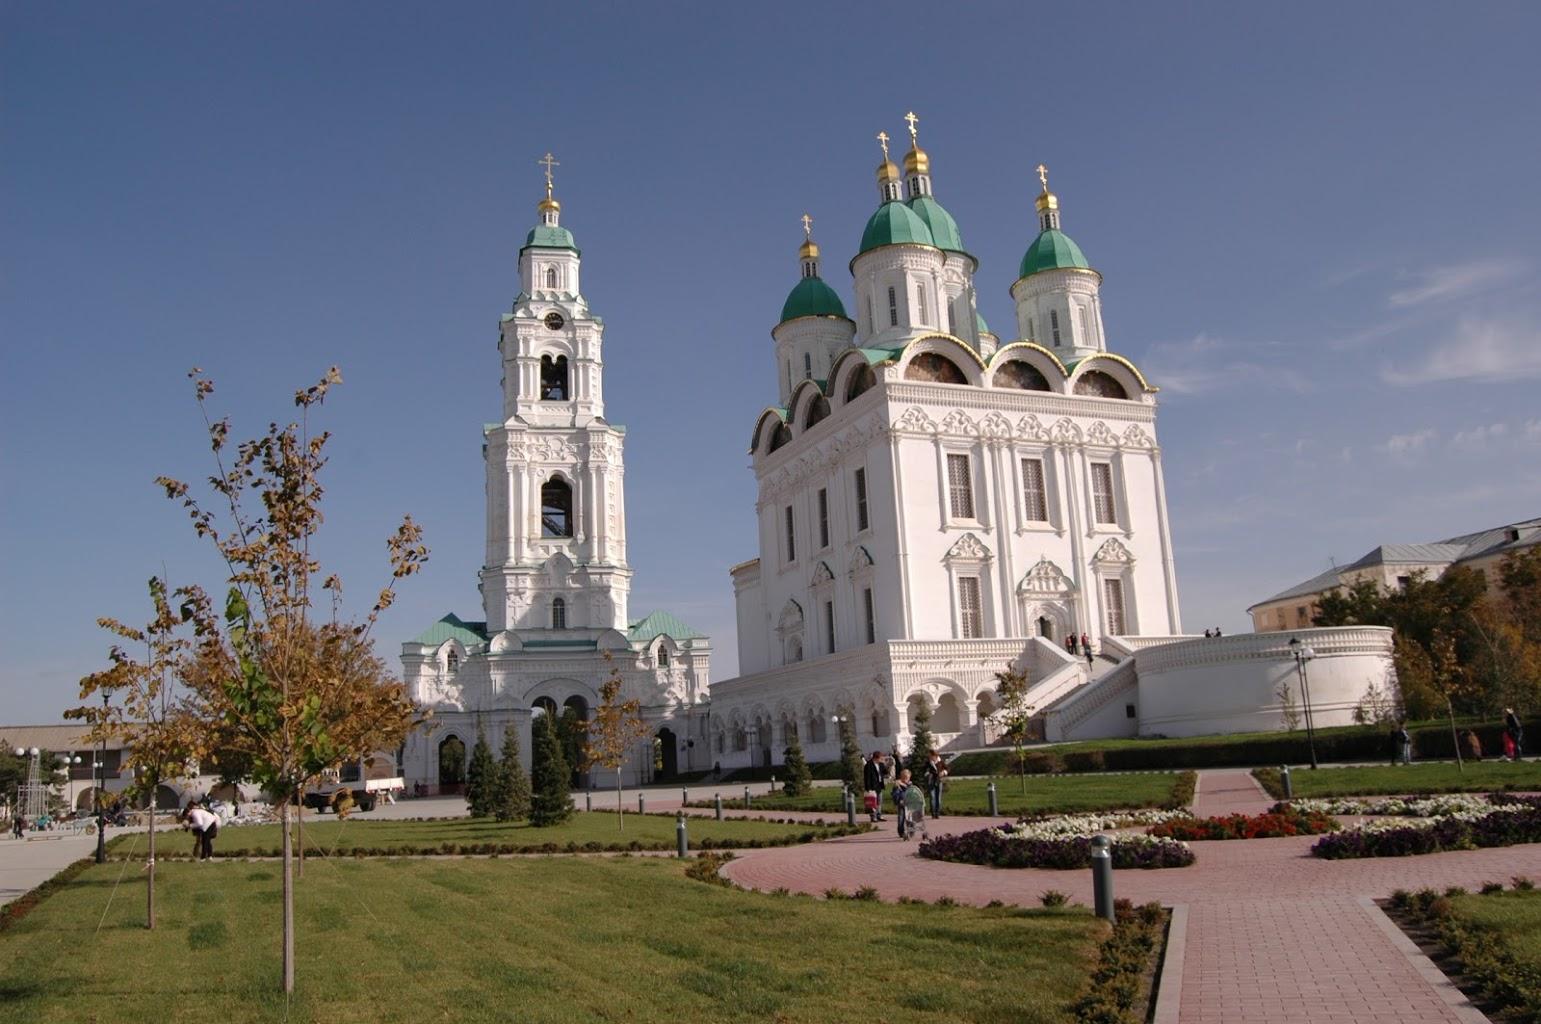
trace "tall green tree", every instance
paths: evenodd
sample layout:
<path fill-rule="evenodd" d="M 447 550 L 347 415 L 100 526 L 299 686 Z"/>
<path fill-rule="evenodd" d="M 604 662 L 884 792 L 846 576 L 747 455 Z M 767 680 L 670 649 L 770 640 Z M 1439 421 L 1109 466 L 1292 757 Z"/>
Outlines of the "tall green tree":
<path fill-rule="evenodd" d="M 252 779 L 276 796 L 282 834 L 282 990 L 294 991 L 294 838 L 290 826 L 296 794 L 331 768 L 398 746 L 422 716 L 373 650 L 370 632 L 380 613 L 394 602 L 396 583 L 417 572 L 428 556 L 418 527 L 408 516 L 387 540 L 390 578 L 361 622 L 342 618 L 342 583 L 336 575 L 324 575 L 311 547 L 322 522 L 320 477 L 330 434 L 310 432 L 310 414 L 342 379 L 334 367 L 317 383 L 294 394 L 299 419 L 282 426 L 271 422 L 265 433 L 232 446 L 228 419 L 212 420 L 207 407 L 215 386 L 196 369 L 190 373 L 217 470 L 207 481 L 214 495 L 207 505 L 184 482 L 165 476 L 156 479 L 168 498 L 181 502 L 197 537 L 213 545 L 225 568 L 222 600 L 216 603 L 200 586 L 177 589 L 177 616 L 192 626 L 195 652 L 178 669 L 199 760 L 225 750 L 250 760 Z M 313 604 L 324 594 L 330 611 L 317 614 Z"/>
<path fill-rule="evenodd" d="M 545 712 L 536 718 L 532 743 L 531 800 L 530 823 L 537 828 L 559 824 L 569 819 L 573 812 L 570 799 L 569 769 L 556 733 L 555 716 Z"/>
<path fill-rule="evenodd" d="M 467 772 L 466 785 L 466 797 L 470 816 L 476 818 L 492 816 L 495 807 L 496 764 L 483 730 L 479 725 Z"/>
<path fill-rule="evenodd" d="M 785 795 L 791 797 L 801 796 L 812 790 L 812 774 L 795 731 L 790 737 L 784 752 L 783 768 L 785 775 L 783 790 Z"/>
<path fill-rule="evenodd" d="M 919 706 L 914 717 L 911 749 L 903 766 L 910 770 L 913 778 L 919 779 L 928 761 L 929 752 L 936 747 L 930 727 L 932 715 L 929 703 L 922 701 Z"/>
<path fill-rule="evenodd" d="M 860 795 L 864 789 L 862 752 L 858 744 L 855 725 L 854 710 L 849 707 L 837 708 L 836 714 L 841 752 L 841 775 L 852 793 Z"/>
<path fill-rule="evenodd" d="M 522 765 L 517 725 L 510 724 L 505 731 L 500 757 L 497 766 L 493 813 L 497 820 L 503 822 L 527 819 L 530 813 L 531 797 L 531 782 Z"/>
<path fill-rule="evenodd" d="M 995 674 L 997 681 L 996 691 L 1000 706 L 991 716 L 995 724 L 1012 744 L 1022 793 L 1027 794 L 1025 745 L 1029 736 L 1030 724 L 1036 707 L 1028 701 L 1027 696 L 1030 686 L 1027 673 L 1015 665 L 1008 665 L 1006 669 Z"/>

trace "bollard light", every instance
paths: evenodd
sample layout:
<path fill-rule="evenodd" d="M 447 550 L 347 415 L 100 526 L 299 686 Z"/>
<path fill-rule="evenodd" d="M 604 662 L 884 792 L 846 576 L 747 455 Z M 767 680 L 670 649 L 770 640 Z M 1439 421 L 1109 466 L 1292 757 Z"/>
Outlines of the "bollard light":
<path fill-rule="evenodd" d="M 744 789 L 744 800 L 745 808 L 748 809 L 751 803 L 751 794 L 749 786 L 747 784 Z"/>
<path fill-rule="evenodd" d="M 682 787 L 682 807 L 689 803 L 688 791 L 687 787 Z"/>
<path fill-rule="evenodd" d="M 1280 777 L 1285 801 L 1292 800 L 1293 795 L 1290 769 L 1288 765 L 1282 765 L 1280 768 Z"/>
<path fill-rule="evenodd" d="M 585 794 L 585 810 L 592 813 L 592 791 L 587 791 Z"/>
<path fill-rule="evenodd" d="M 677 817 L 676 831 L 677 849 L 677 856 L 684 859 L 688 853 L 688 844 L 686 820 L 682 810 Z"/>
<path fill-rule="evenodd" d="M 849 797 L 846 801 L 846 807 L 848 826 L 852 827 L 856 827 L 856 807 L 854 797 Z"/>
<path fill-rule="evenodd" d="M 992 818 L 999 815 L 998 806 L 997 788 L 995 784 L 992 780 L 987 786 L 987 791 L 989 814 Z"/>
<path fill-rule="evenodd" d="M 723 806 L 721 794 L 719 793 L 714 795 L 715 819 L 719 821 L 723 820 Z"/>
<path fill-rule="evenodd" d="M 638 814 L 645 814 L 645 794 L 639 793 L 638 796 Z"/>
<path fill-rule="evenodd" d="M 1094 911 L 1097 916 L 1111 922 L 1115 920 L 1112 865 L 1109 849 L 1110 841 L 1106 835 L 1099 834 L 1092 838 L 1091 867 L 1093 876 L 1094 898 Z"/>

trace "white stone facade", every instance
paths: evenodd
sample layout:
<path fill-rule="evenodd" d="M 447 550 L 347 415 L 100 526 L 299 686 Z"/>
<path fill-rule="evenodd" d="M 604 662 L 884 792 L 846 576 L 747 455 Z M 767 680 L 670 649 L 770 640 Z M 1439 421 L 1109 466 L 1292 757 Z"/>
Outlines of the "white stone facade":
<path fill-rule="evenodd" d="M 449 615 L 402 648 L 404 676 L 414 700 L 434 711 L 432 723 L 409 738 L 402 762 L 408 783 L 432 791 L 457 785 L 464 775 L 454 767 L 458 748 L 468 755 L 480 728 L 497 751 L 508 728 L 518 728 L 525 762 L 530 764 L 532 715 L 572 706 L 585 720 L 613 666 L 623 678 L 623 698 L 640 698 L 653 739 L 641 742 L 621 776 L 629 784 L 706 768 L 706 690 L 710 680 L 710 641 L 663 612 L 633 623 L 627 612 L 632 571 L 627 562 L 624 493 L 624 429 L 603 418 L 603 324 L 579 292 L 580 254 L 559 222 L 559 206 L 549 196 L 540 206 L 541 221 L 519 253 L 521 293 L 501 320 L 502 419 L 484 428 L 486 476 L 486 556 L 479 578 L 485 619 L 471 623 Z M 605 777 L 590 772 L 590 783 L 605 784 Z"/>

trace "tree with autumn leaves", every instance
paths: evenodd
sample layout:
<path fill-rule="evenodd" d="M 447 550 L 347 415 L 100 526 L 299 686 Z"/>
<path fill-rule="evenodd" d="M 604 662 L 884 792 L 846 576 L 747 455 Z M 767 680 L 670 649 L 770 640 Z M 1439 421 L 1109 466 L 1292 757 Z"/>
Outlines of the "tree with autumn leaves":
<path fill-rule="evenodd" d="M 408 516 L 387 540 L 389 579 L 361 622 L 342 619 L 342 583 L 336 575 L 324 575 L 310 545 L 322 523 L 320 473 L 326 464 L 327 433 L 311 434 L 310 415 L 342 379 L 334 367 L 317 384 L 294 393 L 297 420 L 232 445 L 228 419 L 211 419 L 207 407 L 214 385 L 197 369 L 190 373 L 218 472 L 207 479 L 212 495 L 200 499 L 187 484 L 165 475 L 155 480 L 169 498 L 180 502 L 198 538 L 212 544 L 227 570 L 217 597 L 194 583 L 169 591 L 165 581 L 151 581 L 155 618 L 147 630 L 133 630 L 107 619 L 102 624 L 128 642 L 147 644 L 144 661 L 120 645 L 110 653 L 111 667 L 82 681 L 83 699 L 103 691 L 123 697 L 116 711 L 98 715 L 88 702 L 77 711 L 99 736 L 116 729 L 155 774 L 176 765 L 221 760 L 249 765 L 250 777 L 272 796 L 282 824 L 282 989 L 294 991 L 293 809 L 301 791 L 329 769 L 399 745 L 421 716 L 403 687 L 374 653 L 369 631 L 393 600 L 397 582 L 417 572 L 428 556 L 419 528 Z M 144 713 L 156 701 L 168 708 L 162 722 Z M 323 596 L 328 607 L 318 614 L 314 604 Z"/>
<path fill-rule="evenodd" d="M 616 781 L 618 830 L 624 829 L 621 795 L 622 784 L 621 770 L 639 741 L 650 732 L 642 717 L 640 699 L 622 700 L 623 685 L 619 670 L 608 651 L 603 655 L 610 672 L 600 687 L 600 702 L 593 710 L 586 726 L 585 763 L 591 768 L 603 768 L 614 772 Z"/>

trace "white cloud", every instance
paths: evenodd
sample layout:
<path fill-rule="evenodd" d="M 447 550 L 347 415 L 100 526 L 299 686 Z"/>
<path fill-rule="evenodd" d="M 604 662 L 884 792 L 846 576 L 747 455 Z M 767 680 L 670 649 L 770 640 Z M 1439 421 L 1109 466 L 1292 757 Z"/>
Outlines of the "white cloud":
<path fill-rule="evenodd" d="M 1388 304 L 1394 308 L 1409 307 L 1467 296 L 1510 280 L 1525 270 L 1523 265 L 1513 261 L 1488 260 L 1431 269 L 1416 275 L 1417 283 L 1388 295 Z"/>
<path fill-rule="evenodd" d="M 1525 422 L 1521 428 L 1521 432 L 1523 439 L 1526 443 L 1541 443 L 1541 419 L 1530 419 Z"/>
<path fill-rule="evenodd" d="M 1508 425 L 1502 422 L 1497 422 L 1457 432 L 1449 441 L 1450 448 L 1471 452 L 1483 451 L 1506 439 L 1508 435 Z"/>
<path fill-rule="evenodd" d="M 1236 348 L 1223 339 L 1202 333 L 1184 342 L 1163 342 L 1152 345 L 1139 364 L 1149 381 L 1166 391 L 1181 394 L 1199 394 L 1254 383 L 1282 386 L 1298 393 L 1310 391 L 1310 379 L 1298 370 L 1281 362 L 1277 365 L 1235 355 Z M 1251 354 L 1267 351 L 1268 345 L 1248 348 Z"/>
<path fill-rule="evenodd" d="M 1408 385 L 1457 380 L 1512 380 L 1541 376 L 1541 332 L 1532 324 L 1468 318 L 1460 322 L 1452 338 L 1404 364 L 1386 365 L 1381 368 L 1381 378 L 1391 384 Z"/>
<path fill-rule="evenodd" d="M 1410 460 L 1421 456 L 1437 438 L 1437 432 L 1430 427 L 1412 433 L 1393 435 L 1385 443 L 1383 447 L 1392 457 Z"/>

